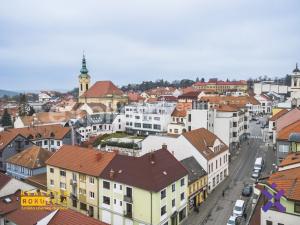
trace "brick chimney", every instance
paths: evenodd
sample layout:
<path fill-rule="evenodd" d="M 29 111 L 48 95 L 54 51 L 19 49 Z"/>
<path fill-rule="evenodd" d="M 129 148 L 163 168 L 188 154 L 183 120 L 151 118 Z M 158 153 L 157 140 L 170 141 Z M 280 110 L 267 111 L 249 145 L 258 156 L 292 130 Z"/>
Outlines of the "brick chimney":
<path fill-rule="evenodd" d="M 167 144 L 163 143 L 162 145 L 162 149 L 165 150 L 167 150 Z"/>

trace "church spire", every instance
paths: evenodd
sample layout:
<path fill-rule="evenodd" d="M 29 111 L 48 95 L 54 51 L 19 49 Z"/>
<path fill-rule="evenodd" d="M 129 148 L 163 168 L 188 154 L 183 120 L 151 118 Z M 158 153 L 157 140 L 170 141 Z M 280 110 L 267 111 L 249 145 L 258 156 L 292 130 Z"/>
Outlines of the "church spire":
<path fill-rule="evenodd" d="M 87 74 L 88 72 L 88 68 L 87 70 L 86 63 L 85 54 L 83 53 L 82 63 L 82 67 L 80 71 L 82 75 L 83 74 Z"/>

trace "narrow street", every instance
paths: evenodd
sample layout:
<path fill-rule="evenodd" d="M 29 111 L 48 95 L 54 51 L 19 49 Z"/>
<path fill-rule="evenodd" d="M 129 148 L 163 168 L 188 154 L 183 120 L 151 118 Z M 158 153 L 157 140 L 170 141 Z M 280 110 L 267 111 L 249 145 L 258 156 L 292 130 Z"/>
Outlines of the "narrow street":
<path fill-rule="evenodd" d="M 251 211 L 251 203 L 252 199 L 250 197 L 246 198 L 240 195 L 245 184 L 252 184 L 256 181 L 251 178 L 252 171 L 256 157 L 262 156 L 265 161 L 265 168 L 263 172 L 263 176 L 269 174 L 272 169 L 273 165 L 272 165 L 275 160 L 275 156 L 273 151 L 267 144 L 262 141 L 262 137 L 260 125 L 253 121 L 250 124 L 250 135 L 249 146 L 246 142 L 242 143 L 241 148 L 231 155 L 231 161 L 229 169 L 230 175 L 212 192 L 211 192 L 206 201 L 199 207 L 199 213 L 192 212 L 184 224 L 189 225 L 221 225 L 226 224 L 228 219 L 232 214 L 234 205 L 237 199 L 242 199 L 246 201 L 247 208 L 246 212 L 249 218 Z M 243 218 L 240 224 L 243 225 L 246 223 Z M 225 190 L 225 196 L 222 197 L 223 190 Z"/>

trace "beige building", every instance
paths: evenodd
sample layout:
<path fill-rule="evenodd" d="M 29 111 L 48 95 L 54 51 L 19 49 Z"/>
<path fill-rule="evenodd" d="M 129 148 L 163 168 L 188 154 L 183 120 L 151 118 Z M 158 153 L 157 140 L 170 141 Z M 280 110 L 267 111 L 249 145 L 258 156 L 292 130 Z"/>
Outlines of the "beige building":
<path fill-rule="evenodd" d="M 86 67 L 86 63 L 85 56 L 83 56 L 82 63 L 82 67 L 80 71 L 81 73 L 79 76 L 79 98 L 78 103 L 100 103 L 106 106 L 106 108 L 111 109 L 116 112 L 119 108 L 128 103 L 128 96 L 121 90 L 110 81 L 97 81 L 94 85 L 90 86 L 90 82 L 91 78 Z"/>
<path fill-rule="evenodd" d="M 115 157 L 116 153 L 112 152 L 105 152 L 105 153 L 91 149 L 73 146 L 65 145 L 51 157 L 46 161 L 47 167 L 47 188 L 50 193 L 57 202 L 59 204 L 67 206 L 69 208 L 77 211 L 94 218 L 99 219 L 99 177 L 101 173 L 112 159 Z"/>

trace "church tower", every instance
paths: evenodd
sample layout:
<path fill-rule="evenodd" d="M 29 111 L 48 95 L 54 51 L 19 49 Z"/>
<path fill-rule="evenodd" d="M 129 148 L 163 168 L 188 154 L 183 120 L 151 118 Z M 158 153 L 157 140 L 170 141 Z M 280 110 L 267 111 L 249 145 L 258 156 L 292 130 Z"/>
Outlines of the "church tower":
<path fill-rule="evenodd" d="M 79 76 L 79 97 L 84 93 L 90 88 L 90 75 L 88 74 L 88 70 L 86 66 L 86 61 L 85 56 L 83 53 L 82 63 L 82 67 L 80 71 L 81 74 Z"/>
<path fill-rule="evenodd" d="M 293 98 L 300 99 L 300 70 L 298 68 L 298 64 L 296 64 L 296 68 L 293 70 L 293 74 L 291 76 L 291 97 Z"/>

